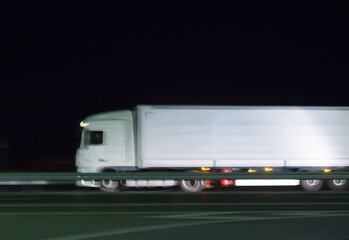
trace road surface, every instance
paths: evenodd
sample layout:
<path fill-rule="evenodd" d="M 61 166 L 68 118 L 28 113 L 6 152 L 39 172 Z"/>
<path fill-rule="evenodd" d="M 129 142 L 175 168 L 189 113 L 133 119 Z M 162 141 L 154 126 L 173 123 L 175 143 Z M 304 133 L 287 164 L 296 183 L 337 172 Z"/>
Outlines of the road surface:
<path fill-rule="evenodd" d="M 349 240 L 349 191 L 341 192 L 322 191 L 318 192 L 284 191 L 214 191 L 192 194 L 169 191 L 137 191 L 122 193 L 107 193 L 92 191 L 4 191 L 0 191 L 0 239 L 38 239 L 61 240 L 94 239 L 149 239 L 153 240 L 216 239 L 285 239 Z"/>

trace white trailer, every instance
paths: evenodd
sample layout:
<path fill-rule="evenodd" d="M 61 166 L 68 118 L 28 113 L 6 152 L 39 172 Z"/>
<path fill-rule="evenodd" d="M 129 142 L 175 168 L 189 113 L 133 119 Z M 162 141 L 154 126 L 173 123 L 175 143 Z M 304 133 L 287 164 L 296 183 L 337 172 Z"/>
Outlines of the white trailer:
<path fill-rule="evenodd" d="M 345 107 L 234 107 L 212 106 L 147 106 L 139 105 L 132 111 L 128 110 L 108 112 L 89 116 L 80 123 L 83 128 L 81 144 L 76 155 L 77 172 L 88 172 L 95 173 L 109 171 L 136 171 L 197 171 L 203 168 L 212 171 L 230 170 L 243 172 L 268 170 L 277 171 L 327 171 L 340 170 L 347 171 L 349 166 L 349 108 Z M 131 187 L 167 187 L 179 185 L 184 191 L 201 191 L 204 187 L 203 181 L 143 180 L 136 180 L 116 181 L 106 180 L 104 181 L 77 181 L 78 186 L 100 187 L 109 190 L 117 190 L 120 186 Z M 238 186 L 249 185 L 300 185 L 306 190 L 320 190 L 325 182 L 321 180 L 242 180 L 236 179 L 234 183 Z M 348 184 L 348 180 L 328 180 L 328 186 L 333 189 L 345 189 Z"/>

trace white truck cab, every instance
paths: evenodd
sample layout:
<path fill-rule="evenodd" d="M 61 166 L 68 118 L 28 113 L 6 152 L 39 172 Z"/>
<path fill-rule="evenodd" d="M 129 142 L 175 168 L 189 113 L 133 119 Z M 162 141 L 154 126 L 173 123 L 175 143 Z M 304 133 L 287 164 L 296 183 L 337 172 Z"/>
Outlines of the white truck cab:
<path fill-rule="evenodd" d="M 93 115 L 87 118 L 80 124 L 83 128 L 80 146 L 76 154 L 76 164 L 78 172 L 85 172 L 96 173 L 101 172 L 110 166 L 125 167 L 132 168 L 135 166 L 134 145 L 134 141 L 132 115 L 131 111 L 115 111 L 101 114 Z M 84 184 L 79 183 L 79 185 L 89 185 L 100 186 L 100 183 L 93 181 L 86 182 L 85 180 Z"/>

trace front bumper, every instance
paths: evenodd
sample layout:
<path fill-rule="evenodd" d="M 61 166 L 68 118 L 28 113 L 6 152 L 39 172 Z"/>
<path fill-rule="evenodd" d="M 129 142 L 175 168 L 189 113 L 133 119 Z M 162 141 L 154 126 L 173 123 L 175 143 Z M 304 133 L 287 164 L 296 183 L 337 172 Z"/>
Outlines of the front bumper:
<path fill-rule="evenodd" d="M 100 181 L 94 180 L 86 180 L 80 179 L 82 180 L 76 180 L 76 186 L 83 187 L 99 187 L 101 186 Z M 83 173 L 98 173 L 99 171 L 99 169 L 94 167 L 91 168 L 87 167 L 81 168 L 83 167 L 78 167 L 77 170 L 78 173 L 82 173 L 80 174 L 83 175 Z"/>
<path fill-rule="evenodd" d="M 100 181 L 92 180 L 76 180 L 76 186 L 83 187 L 100 187 L 101 185 Z"/>

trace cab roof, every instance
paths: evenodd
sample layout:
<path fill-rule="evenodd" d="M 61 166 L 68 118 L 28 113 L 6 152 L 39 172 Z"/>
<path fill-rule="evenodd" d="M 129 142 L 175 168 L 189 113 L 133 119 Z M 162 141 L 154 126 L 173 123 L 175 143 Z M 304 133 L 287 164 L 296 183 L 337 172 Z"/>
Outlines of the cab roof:
<path fill-rule="evenodd" d="M 99 121 L 118 120 L 131 120 L 132 118 L 132 114 L 130 110 L 120 110 L 118 111 L 113 111 L 100 113 L 92 115 L 87 117 L 84 121 L 90 121 L 88 122 L 95 121 Z"/>

